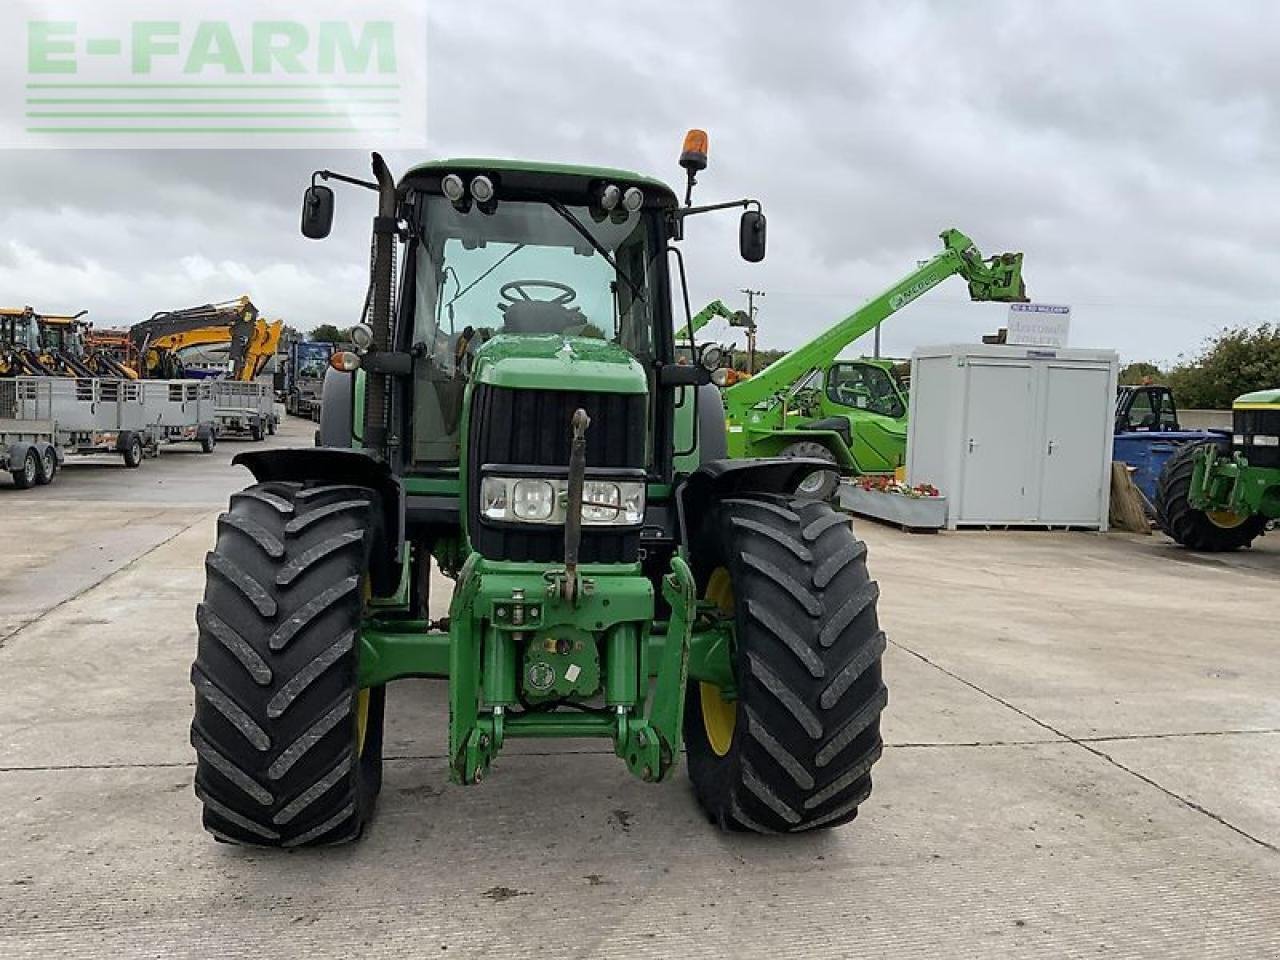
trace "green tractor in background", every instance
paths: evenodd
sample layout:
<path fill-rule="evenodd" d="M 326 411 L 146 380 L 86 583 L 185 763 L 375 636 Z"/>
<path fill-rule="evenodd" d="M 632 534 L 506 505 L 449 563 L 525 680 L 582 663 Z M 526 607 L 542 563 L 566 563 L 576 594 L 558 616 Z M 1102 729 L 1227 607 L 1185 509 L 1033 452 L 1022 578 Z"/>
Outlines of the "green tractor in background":
<path fill-rule="evenodd" d="M 1181 545 L 1198 551 L 1219 552 L 1245 548 L 1266 531 L 1268 524 L 1280 518 L 1280 390 L 1266 390 L 1243 395 L 1233 403 L 1233 436 L 1187 445 L 1168 461 L 1158 481 L 1155 504 L 1158 523 L 1162 530 Z"/>
<path fill-rule="evenodd" d="M 876 586 L 846 517 L 792 494 L 813 460 L 728 460 L 722 403 L 704 365 L 676 362 L 673 288 L 690 320 L 683 263 L 676 246 L 690 217 L 711 210 L 741 207 L 740 254 L 751 263 L 764 257 L 765 220 L 754 200 L 692 207 L 691 186 L 706 162 L 706 135 L 694 131 L 681 158 L 690 182 L 683 206 L 662 182 L 620 170 L 493 160 L 438 161 L 415 167 L 398 182 L 375 153 L 372 183 L 323 171 L 317 177 L 365 185 L 378 195 L 366 316 L 325 382 L 319 447 L 240 454 L 255 479 L 220 517 L 198 621 L 193 742 L 205 827 L 224 841 L 275 846 L 324 844 L 357 838 L 372 814 L 380 785 L 387 684 L 407 676 L 448 680 L 448 766 L 454 783 L 479 783 L 509 738 L 602 738 L 643 782 L 669 780 L 684 746 L 690 779 L 709 818 L 723 828 L 764 832 L 802 831 L 850 822 L 871 790 L 870 772 L 882 749 L 878 718 L 886 702 Z M 319 239 L 331 230 L 334 192 L 314 180 L 304 199 L 303 233 Z M 454 581 L 448 616 L 433 620 L 428 603 L 432 564 Z"/>

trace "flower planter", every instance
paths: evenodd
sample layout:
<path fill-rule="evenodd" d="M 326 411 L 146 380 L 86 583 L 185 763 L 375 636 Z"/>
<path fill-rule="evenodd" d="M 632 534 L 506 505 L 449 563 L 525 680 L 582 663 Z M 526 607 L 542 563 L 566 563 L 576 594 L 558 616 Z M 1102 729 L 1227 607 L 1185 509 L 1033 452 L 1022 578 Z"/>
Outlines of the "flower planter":
<path fill-rule="evenodd" d="M 944 496 L 912 497 L 897 493 L 866 490 L 851 482 L 842 482 L 837 495 L 841 508 L 850 513 L 894 524 L 913 532 L 936 532 L 946 526 L 947 514 L 947 502 Z"/>

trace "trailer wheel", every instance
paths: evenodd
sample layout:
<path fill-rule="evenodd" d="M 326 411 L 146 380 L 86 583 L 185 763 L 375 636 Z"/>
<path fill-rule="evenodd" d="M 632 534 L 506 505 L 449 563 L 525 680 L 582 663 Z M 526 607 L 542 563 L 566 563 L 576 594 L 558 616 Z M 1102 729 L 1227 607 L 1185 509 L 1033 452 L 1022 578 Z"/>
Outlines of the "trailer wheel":
<path fill-rule="evenodd" d="M 14 486 L 18 489 L 28 489 L 36 485 L 39 481 L 39 455 L 33 447 L 26 452 L 21 465 L 17 469 L 11 470 L 11 474 Z"/>
<path fill-rule="evenodd" d="M 252 442 L 259 442 L 263 440 L 264 436 L 263 427 L 260 421 L 255 420 L 251 422 L 249 431 Z"/>
<path fill-rule="evenodd" d="M 1265 531 L 1267 520 L 1262 515 L 1243 516 L 1228 512 L 1206 512 L 1196 508 L 1189 502 L 1197 456 L 1206 446 L 1215 445 L 1230 448 L 1226 443 L 1209 442 L 1185 445 L 1167 463 L 1158 480 L 1155 505 L 1158 524 L 1163 531 L 1180 545 L 1196 551 L 1217 552 L 1237 550 L 1248 546 Z"/>
<path fill-rule="evenodd" d="M 209 430 L 202 434 L 199 440 L 201 449 L 203 453 L 208 454 L 213 452 L 216 446 L 216 438 L 213 431 Z"/>
<path fill-rule="evenodd" d="M 867 572 L 865 544 L 856 539 L 848 520 L 828 505 L 803 498 L 751 494 L 721 501 L 695 556 L 704 597 L 732 617 L 735 629 L 734 671 L 737 699 L 724 699 L 718 686 L 697 682 L 688 684 L 684 726 L 688 768 L 697 798 L 711 820 L 724 828 L 769 833 L 833 827 L 852 820 L 871 790 L 871 769 L 883 750 L 878 719 L 888 700 L 880 669 L 887 640 L 877 621 L 878 587 Z"/>
<path fill-rule="evenodd" d="M 276 434 L 277 430 L 275 418 L 274 416 L 267 418 L 267 434 L 272 436 Z"/>
<path fill-rule="evenodd" d="M 144 460 L 144 447 L 141 439 L 138 435 L 134 434 L 130 436 L 122 452 L 124 464 L 127 468 L 138 468 Z"/>
<path fill-rule="evenodd" d="M 40 485 L 46 485 L 52 483 L 57 474 L 59 465 L 56 452 L 52 446 L 45 446 L 41 452 L 39 458 L 39 470 L 36 483 Z"/>
<path fill-rule="evenodd" d="M 197 696 L 191 737 L 197 756 L 195 791 L 204 804 L 203 824 L 216 838 L 233 843 L 288 847 L 355 840 L 371 817 L 380 786 L 385 688 L 358 689 L 359 630 L 368 593 L 370 557 L 378 532 L 374 493 L 359 487 L 264 483 L 232 496 L 230 510 L 219 518 L 216 546 L 206 559 L 206 590 L 197 612 L 198 648 L 191 675 Z"/>
<path fill-rule="evenodd" d="M 838 473 L 834 470 L 820 470 L 810 474 L 801 481 L 796 490 L 797 495 L 810 499 L 828 501 L 835 495 L 839 482 Z M 825 445 L 812 441 L 799 441 L 788 446 L 781 453 L 782 457 L 817 459 L 836 465 L 836 458 Z"/>

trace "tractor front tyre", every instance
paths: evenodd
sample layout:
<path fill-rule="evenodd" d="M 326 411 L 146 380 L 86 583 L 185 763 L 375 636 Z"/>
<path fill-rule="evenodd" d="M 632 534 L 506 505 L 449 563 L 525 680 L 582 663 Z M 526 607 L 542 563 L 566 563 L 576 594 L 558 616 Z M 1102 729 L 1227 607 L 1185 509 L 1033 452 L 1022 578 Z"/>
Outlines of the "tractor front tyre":
<path fill-rule="evenodd" d="M 883 751 L 878 719 L 888 700 L 880 669 L 887 640 L 877 621 L 878 587 L 867 572 L 865 545 L 855 538 L 849 520 L 828 505 L 803 498 L 759 494 L 720 501 L 708 531 L 695 546 L 703 595 L 732 617 L 735 629 L 734 672 L 737 698 L 727 700 L 713 684 L 689 681 L 684 721 L 688 769 L 698 800 L 712 821 L 724 828 L 772 833 L 834 827 L 854 819 L 871 790 L 871 768 Z"/>
<path fill-rule="evenodd" d="M 1228 511 L 1203 511 L 1192 505 L 1191 497 L 1196 461 L 1205 447 L 1215 443 L 1187 444 L 1168 461 L 1158 480 L 1155 503 L 1157 522 L 1161 530 L 1182 546 L 1201 552 L 1221 552 L 1237 550 L 1249 546 L 1253 540 L 1265 532 L 1266 518 L 1259 515 L 1241 515 Z"/>
<path fill-rule="evenodd" d="M 813 500 L 828 501 L 833 498 L 838 488 L 839 476 L 835 469 L 815 471 L 801 480 L 795 492 L 798 496 Z M 823 460 L 835 466 L 836 458 L 825 445 L 812 441 L 800 441 L 790 445 L 781 451 L 781 457 L 814 459 Z"/>
<path fill-rule="evenodd" d="M 328 485 L 306 487 L 293 483 L 262 483 L 232 496 L 230 510 L 219 518 L 216 546 L 206 558 L 206 590 L 197 611 L 198 649 L 191 676 L 196 695 L 191 740 L 197 756 L 195 791 L 203 803 L 203 826 L 218 839 L 234 843 L 286 847 L 335 843 L 357 838 L 372 815 L 380 786 L 385 688 L 358 688 L 359 631 L 368 595 L 370 554 L 378 532 L 375 494 L 362 487 Z"/>

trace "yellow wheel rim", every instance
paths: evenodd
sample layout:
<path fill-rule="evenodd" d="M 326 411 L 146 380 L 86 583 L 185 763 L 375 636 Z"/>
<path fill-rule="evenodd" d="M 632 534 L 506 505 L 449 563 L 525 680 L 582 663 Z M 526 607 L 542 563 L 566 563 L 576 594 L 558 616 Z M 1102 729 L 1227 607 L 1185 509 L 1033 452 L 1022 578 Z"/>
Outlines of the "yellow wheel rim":
<path fill-rule="evenodd" d="M 357 756 L 362 756 L 365 742 L 369 712 L 370 691 L 367 687 L 358 691 L 356 706 L 356 736 Z"/>
<path fill-rule="evenodd" d="M 719 756 L 726 756 L 731 746 L 736 726 L 737 703 L 723 698 L 719 687 L 700 681 L 699 688 L 701 711 L 706 737 L 714 753 Z M 715 604 L 722 613 L 732 615 L 734 607 L 734 596 L 731 582 L 727 569 L 720 567 L 712 573 L 705 595 L 707 600 Z"/>
<path fill-rule="evenodd" d="M 369 715 L 370 692 L 369 688 L 363 688 L 358 691 L 355 712 L 357 757 L 362 756 L 365 742 Z M 364 604 L 366 609 L 372 597 L 371 579 L 365 576 L 362 586 L 362 592 Z"/>
<path fill-rule="evenodd" d="M 1245 523 L 1249 516 L 1238 514 L 1229 510 L 1219 510 L 1217 511 L 1211 511 L 1206 513 L 1207 518 L 1216 526 L 1223 529 L 1233 529 L 1238 527 Z"/>

